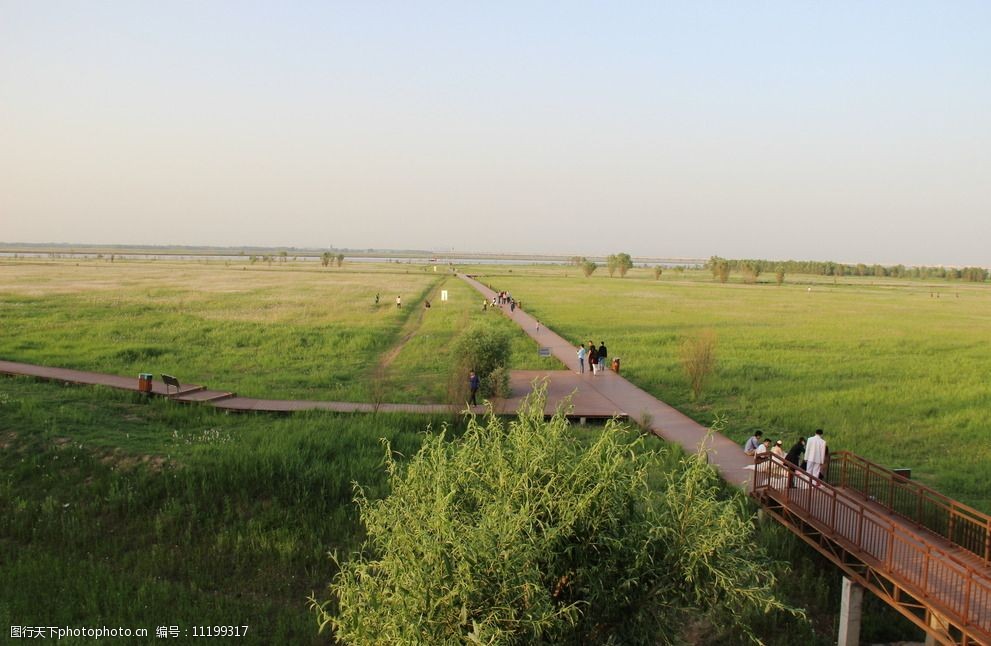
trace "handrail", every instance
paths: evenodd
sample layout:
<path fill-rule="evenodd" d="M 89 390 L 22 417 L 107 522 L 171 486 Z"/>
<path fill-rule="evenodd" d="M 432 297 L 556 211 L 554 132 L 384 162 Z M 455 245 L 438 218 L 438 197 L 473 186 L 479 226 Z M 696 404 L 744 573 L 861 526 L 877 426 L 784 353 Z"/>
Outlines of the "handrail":
<path fill-rule="evenodd" d="M 756 456 L 752 492 L 756 496 L 767 490 L 787 493 L 787 507 L 798 510 L 818 524 L 828 528 L 827 535 L 848 545 L 847 549 L 868 563 L 873 562 L 876 568 L 917 588 L 925 598 L 935 601 L 960 619 L 960 625 L 975 627 L 987 635 L 991 635 L 991 583 L 987 572 L 979 571 L 927 539 L 925 535 L 916 535 L 906 531 L 874 510 L 865 502 L 811 475 L 777 456 L 767 453 Z"/>
<path fill-rule="evenodd" d="M 924 527 L 983 560 L 985 566 L 991 566 L 991 516 L 950 498 L 931 488 L 911 480 L 850 452 L 841 451 L 831 455 L 831 480 L 837 485 L 855 490 L 882 506 Z"/>

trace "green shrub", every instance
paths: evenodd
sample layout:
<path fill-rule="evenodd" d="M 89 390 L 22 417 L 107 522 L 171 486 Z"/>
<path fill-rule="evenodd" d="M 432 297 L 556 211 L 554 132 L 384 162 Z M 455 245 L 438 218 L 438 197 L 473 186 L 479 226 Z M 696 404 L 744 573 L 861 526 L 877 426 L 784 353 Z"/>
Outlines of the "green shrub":
<path fill-rule="evenodd" d="M 451 354 L 453 358 L 452 371 L 450 378 L 449 393 L 454 403 L 464 403 L 467 393 L 467 382 L 469 371 L 474 370 L 480 378 L 480 394 L 484 397 L 504 396 L 509 391 L 509 372 L 505 369 L 511 353 L 511 339 L 507 330 L 490 321 L 479 321 L 466 329 L 456 340 Z"/>
<path fill-rule="evenodd" d="M 539 389 L 522 404 L 518 419 L 505 424 L 492 414 L 482 422 L 472 419 L 463 437 L 452 442 L 442 433 L 429 439 L 404 468 L 387 449 L 386 462 L 391 492 L 385 499 L 372 500 L 358 487 L 356 499 L 368 537 L 362 552 L 343 564 L 331 585 L 331 601 L 313 604 L 322 627 L 332 626 L 339 641 L 354 644 L 580 644 L 679 643 L 687 625 L 701 622 L 719 635 L 730 629 L 755 641 L 746 618 L 775 610 L 798 615 L 773 594 L 772 563 L 754 539 L 753 524 L 736 500 L 720 500 L 717 477 L 702 454 L 684 458 L 679 468 L 667 475 L 658 494 L 648 488 L 648 475 L 665 454 L 647 450 L 640 435 L 612 421 L 590 446 L 575 437 L 561 412 L 548 422 L 544 421 L 544 391 Z"/>
<path fill-rule="evenodd" d="M 716 334 L 710 330 L 706 330 L 693 337 L 689 337 L 683 340 L 681 348 L 681 355 L 682 365 L 692 393 L 693 399 L 697 401 L 700 397 L 706 382 L 714 371 L 716 364 Z"/>

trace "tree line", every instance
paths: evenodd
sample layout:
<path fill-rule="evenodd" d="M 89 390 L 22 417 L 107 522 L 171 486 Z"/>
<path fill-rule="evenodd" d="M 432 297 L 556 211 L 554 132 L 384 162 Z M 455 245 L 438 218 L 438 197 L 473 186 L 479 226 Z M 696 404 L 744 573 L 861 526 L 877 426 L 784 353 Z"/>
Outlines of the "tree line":
<path fill-rule="evenodd" d="M 908 278 L 937 278 L 961 280 L 971 282 L 983 282 L 989 279 L 989 269 L 978 267 L 968 267 L 958 268 L 938 266 L 916 266 L 908 267 L 902 264 L 887 266 L 879 264 L 868 265 L 863 263 L 847 264 L 830 261 L 777 261 L 758 259 L 728 259 L 713 255 L 706 263 L 705 268 L 711 271 L 714 278 L 725 282 L 730 272 L 740 272 L 746 281 L 754 283 L 760 274 L 774 272 L 780 283 L 786 273 L 792 273 L 842 277 L 843 276 L 862 276 Z"/>

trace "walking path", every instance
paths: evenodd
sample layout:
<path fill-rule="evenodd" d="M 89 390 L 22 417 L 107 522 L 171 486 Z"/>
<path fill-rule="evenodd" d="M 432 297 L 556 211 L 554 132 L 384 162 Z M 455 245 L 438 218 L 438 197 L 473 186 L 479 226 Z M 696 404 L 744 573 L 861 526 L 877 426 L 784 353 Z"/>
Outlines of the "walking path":
<path fill-rule="evenodd" d="M 336 401 L 263 399 L 240 397 L 229 391 L 211 390 L 199 385 L 185 384 L 177 391 L 173 388 L 167 389 L 162 382 L 155 380 L 152 385 L 152 394 L 162 396 L 184 403 L 198 403 L 207 404 L 223 410 L 241 412 L 271 412 L 284 413 L 308 410 L 324 410 L 345 413 L 366 413 L 385 412 L 427 414 L 431 415 L 470 412 L 483 415 L 487 409 L 482 405 L 468 407 L 437 404 L 370 403 Z M 495 413 L 502 414 L 514 414 L 524 396 L 530 392 L 534 380 L 549 379 L 545 411 L 548 416 L 554 414 L 559 403 L 569 396 L 578 384 L 571 372 L 512 371 L 510 376 L 511 398 L 490 402 Z M 137 378 L 0 360 L 0 374 L 26 376 L 69 383 L 104 386 L 139 393 Z M 603 418 L 622 417 L 626 414 L 604 398 L 598 398 L 592 393 L 573 403 L 569 418 Z"/>
<path fill-rule="evenodd" d="M 738 444 L 722 435 L 710 433 L 708 429 L 633 384 L 618 374 L 608 370 L 593 377 L 588 371 L 582 376 L 571 374 L 581 382 L 574 400 L 576 404 L 590 397 L 608 402 L 616 410 L 625 412 L 630 418 L 639 421 L 649 420 L 648 429 L 663 439 L 680 445 L 688 452 L 696 452 L 702 444 L 708 441 L 709 461 L 729 484 L 746 487 L 751 480 L 754 460 L 746 455 Z M 508 307 L 502 307 L 503 313 L 516 323 L 543 348 L 549 348 L 551 353 L 565 365 L 574 368 L 577 364 L 577 344 L 566 340 L 543 325 L 537 328 L 538 321 L 520 308 L 511 313 Z M 461 278 L 477 290 L 490 301 L 497 292 L 471 277 L 459 273 Z M 551 372 L 551 384 L 555 380 Z"/>

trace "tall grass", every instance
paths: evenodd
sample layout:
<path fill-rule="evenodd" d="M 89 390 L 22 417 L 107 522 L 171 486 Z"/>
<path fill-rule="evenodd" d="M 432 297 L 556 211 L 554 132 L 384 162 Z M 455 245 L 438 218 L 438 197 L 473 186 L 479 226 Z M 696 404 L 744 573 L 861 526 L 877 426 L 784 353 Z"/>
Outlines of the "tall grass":
<path fill-rule="evenodd" d="M 349 416 L 315 413 L 290 416 L 227 415 L 205 407 L 191 407 L 99 388 L 73 387 L 4 377 L 0 384 L 0 553 L 0 624 L 8 625 L 121 625 L 128 626 L 250 624 L 247 643 L 318 643 L 314 619 L 306 612 L 306 596 L 324 587 L 333 575 L 327 551 L 354 549 L 361 537 L 352 503 L 352 481 L 360 481 L 375 495 L 382 495 L 385 484 L 381 438 L 386 438 L 397 452 L 408 456 L 418 449 L 430 418 L 405 415 Z"/>

